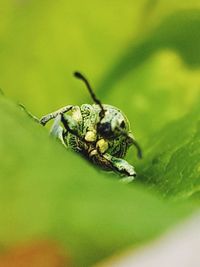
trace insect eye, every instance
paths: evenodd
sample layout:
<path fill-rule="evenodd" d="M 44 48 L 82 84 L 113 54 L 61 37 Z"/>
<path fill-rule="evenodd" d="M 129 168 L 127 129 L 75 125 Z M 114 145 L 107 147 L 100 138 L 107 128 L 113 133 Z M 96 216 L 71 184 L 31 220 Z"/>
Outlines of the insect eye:
<path fill-rule="evenodd" d="M 99 123 L 97 127 L 98 132 L 103 136 L 103 137 L 108 138 L 112 137 L 113 132 L 112 134 L 111 124 L 107 122 L 105 123 Z"/>
<path fill-rule="evenodd" d="M 125 127 L 125 122 L 123 120 L 120 125 L 120 126 L 123 130 Z"/>

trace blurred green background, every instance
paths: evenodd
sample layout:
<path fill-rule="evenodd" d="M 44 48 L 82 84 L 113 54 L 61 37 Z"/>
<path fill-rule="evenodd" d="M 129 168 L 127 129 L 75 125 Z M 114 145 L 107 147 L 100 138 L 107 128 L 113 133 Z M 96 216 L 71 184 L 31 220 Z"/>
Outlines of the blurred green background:
<path fill-rule="evenodd" d="M 0 3 L 0 85 L 6 96 L 1 98 L 0 110 L 1 124 L 0 128 L 1 170 L 0 202 L 1 218 L 0 240 L 5 248 L 19 241 L 46 238 L 57 240 L 68 250 L 77 266 L 89 266 L 99 260 L 131 245 L 137 245 L 158 235 L 198 207 L 200 182 L 200 149 L 199 126 L 200 110 L 199 105 L 200 77 L 200 4 L 198 0 L 186 1 L 133 0 L 87 1 L 7 0 Z M 143 148 L 145 158 L 140 162 L 136 159 L 134 149 L 130 149 L 126 159 L 137 167 L 138 178 L 134 184 L 126 186 L 117 183 L 116 176 L 102 172 L 90 165 L 72 152 L 67 152 L 55 142 L 47 138 L 47 132 L 36 125 L 25 116 L 14 103 L 21 102 L 38 117 L 68 104 L 91 103 L 91 99 L 81 83 L 75 80 L 71 74 L 76 70 L 81 71 L 88 77 L 96 92 L 103 102 L 116 106 L 123 110 L 129 119 L 135 136 Z"/>

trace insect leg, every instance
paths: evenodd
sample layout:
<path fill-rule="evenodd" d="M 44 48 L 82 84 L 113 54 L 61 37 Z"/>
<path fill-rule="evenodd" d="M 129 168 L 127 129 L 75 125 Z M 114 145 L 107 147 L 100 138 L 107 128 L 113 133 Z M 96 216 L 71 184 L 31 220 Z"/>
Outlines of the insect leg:
<path fill-rule="evenodd" d="M 61 114 L 60 113 L 61 117 L 61 121 L 63 124 L 66 130 L 71 133 L 77 136 L 81 139 L 82 139 L 81 134 L 81 132 L 79 128 L 79 124 L 76 120 L 72 118 L 72 116 Z"/>
<path fill-rule="evenodd" d="M 64 130 L 60 125 L 61 119 L 61 115 L 59 114 L 55 119 L 50 131 L 50 135 L 60 140 L 62 144 L 66 147 L 66 145 L 63 138 Z"/>
<path fill-rule="evenodd" d="M 129 164 L 126 160 L 119 158 L 114 157 L 107 153 L 106 153 L 102 156 L 110 162 L 114 170 L 124 175 L 129 176 L 135 177 L 136 175 L 136 173 L 133 166 Z M 133 178 L 132 179 L 133 181 Z"/>
<path fill-rule="evenodd" d="M 67 112 L 72 109 L 73 106 L 72 105 L 68 105 L 54 112 L 48 114 L 44 116 L 40 119 L 40 123 L 44 126 L 46 123 L 52 119 L 56 118 L 59 114 L 63 114 Z"/>
<path fill-rule="evenodd" d="M 32 114 L 32 113 L 27 110 L 25 106 L 21 103 L 17 104 L 22 108 L 29 117 L 38 123 L 40 123 L 40 122 L 39 118 L 38 118 Z"/>

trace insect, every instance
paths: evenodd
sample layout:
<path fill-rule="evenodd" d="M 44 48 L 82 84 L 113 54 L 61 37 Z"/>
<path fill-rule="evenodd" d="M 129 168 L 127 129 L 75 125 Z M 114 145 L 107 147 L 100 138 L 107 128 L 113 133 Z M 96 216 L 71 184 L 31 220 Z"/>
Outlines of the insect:
<path fill-rule="evenodd" d="M 133 166 L 128 163 L 124 158 L 129 147 L 133 145 L 136 147 L 138 156 L 140 159 L 142 155 L 141 149 L 131 132 L 129 122 L 127 118 L 120 109 L 110 105 L 104 104 L 97 98 L 88 81 L 80 72 L 74 72 L 75 77 L 83 81 L 85 84 L 95 104 L 83 104 L 80 106 L 68 105 L 46 115 L 39 119 L 26 110 L 24 106 L 21 105 L 32 118 L 44 126 L 51 120 L 54 120 L 53 124 L 50 131 L 50 134 L 60 140 L 63 145 L 67 148 L 69 148 L 83 155 L 93 163 L 105 170 L 111 170 L 123 176 L 127 177 L 128 181 L 132 181 L 136 175 L 136 173 Z"/>

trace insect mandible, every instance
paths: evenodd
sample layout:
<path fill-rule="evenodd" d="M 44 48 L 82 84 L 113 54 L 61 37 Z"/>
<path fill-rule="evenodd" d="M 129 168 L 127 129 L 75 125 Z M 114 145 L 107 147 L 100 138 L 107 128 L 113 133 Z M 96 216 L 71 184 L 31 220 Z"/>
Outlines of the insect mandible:
<path fill-rule="evenodd" d="M 102 169 L 114 171 L 122 176 L 125 176 L 128 181 L 132 181 L 136 175 L 136 173 L 133 166 L 127 162 L 124 158 L 129 147 L 133 145 L 136 147 L 138 157 L 141 158 L 142 154 L 140 146 L 136 141 L 130 129 L 130 125 L 128 120 L 121 110 L 113 106 L 101 103 L 101 101 L 97 98 L 88 81 L 80 72 L 74 72 L 75 77 L 83 81 L 85 84 L 95 104 L 83 104 L 80 106 L 68 105 L 46 115 L 39 119 L 26 110 L 24 106 L 20 104 L 27 113 L 30 116 L 39 123 L 44 126 L 51 120 L 53 119 L 54 121 L 49 134 L 60 140 L 64 146 L 84 155 L 90 161 L 96 165 L 100 166 Z"/>

